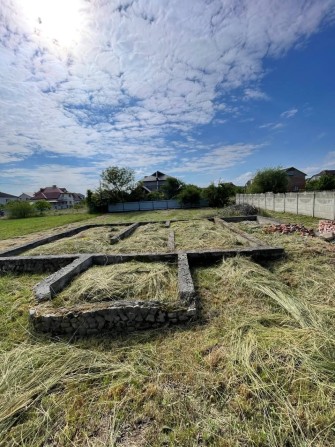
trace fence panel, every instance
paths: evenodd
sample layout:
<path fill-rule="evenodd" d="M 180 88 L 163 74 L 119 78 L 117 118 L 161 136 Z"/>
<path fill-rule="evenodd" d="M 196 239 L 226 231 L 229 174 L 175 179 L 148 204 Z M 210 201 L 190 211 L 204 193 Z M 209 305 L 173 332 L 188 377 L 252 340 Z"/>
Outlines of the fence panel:
<path fill-rule="evenodd" d="M 261 208 L 265 209 L 317 217 L 328 219 L 335 219 L 335 191 L 320 191 L 318 192 L 288 193 L 284 194 L 274 194 L 270 193 L 262 194 L 238 194 L 236 197 L 236 203 L 243 204 L 243 203 L 252 204 Z"/>
<path fill-rule="evenodd" d="M 162 200 L 148 201 L 128 202 L 112 204 L 108 204 L 108 212 L 111 213 L 121 212 L 138 211 L 163 210 L 166 209 L 194 208 L 208 207 L 208 201 L 203 199 L 197 205 L 183 206 L 176 200 L 170 199 L 172 200 Z"/>

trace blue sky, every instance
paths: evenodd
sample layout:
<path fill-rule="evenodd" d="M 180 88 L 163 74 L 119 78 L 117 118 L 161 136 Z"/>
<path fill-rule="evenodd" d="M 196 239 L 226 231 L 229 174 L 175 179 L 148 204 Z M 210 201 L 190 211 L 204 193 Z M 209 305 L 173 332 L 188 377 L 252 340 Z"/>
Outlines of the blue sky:
<path fill-rule="evenodd" d="M 125 166 L 134 169 L 138 178 L 158 170 L 203 187 L 219 179 L 243 185 L 257 169 L 272 166 L 294 166 L 310 175 L 324 169 L 335 169 L 335 0 L 43 0 L 0 0 L 0 191 L 18 194 L 54 184 L 79 192 L 98 187 L 100 171 L 111 165 Z"/>

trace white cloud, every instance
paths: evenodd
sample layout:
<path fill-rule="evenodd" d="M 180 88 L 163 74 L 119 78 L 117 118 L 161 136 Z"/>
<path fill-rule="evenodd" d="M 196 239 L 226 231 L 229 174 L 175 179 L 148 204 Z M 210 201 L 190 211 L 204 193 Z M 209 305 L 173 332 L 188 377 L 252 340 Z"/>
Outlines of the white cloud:
<path fill-rule="evenodd" d="M 254 174 L 253 172 L 249 171 L 247 172 L 246 172 L 237 177 L 232 180 L 233 183 L 240 186 L 244 186 L 247 182 L 249 180 L 253 178 Z"/>
<path fill-rule="evenodd" d="M 271 123 L 266 123 L 262 125 L 259 126 L 259 128 L 263 128 L 271 130 L 277 130 L 282 128 L 286 126 L 282 123 L 278 122 L 279 123 L 269 122 Z"/>
<path fill-rule="evenodd" d="M 239 88 L 249 100 L 267 99 L 267 95 L 257 87 L 264 74 L 263 61 L 264 57 L 278 57 L 317 31 L 327 17 L 334 17 L 334 0 L 307 1 L 303 0 L 258 0 L 247 2 L 236 1 L 168 0 L 161 2 L 154 0 L 122 0 L 101 2 L 77 0 L 71 6 L 71 13 L 75 19 L 75 34 L 65 41 L 65 37 L 53 34 L 62 29 L 62 15 L 70 14 L 68 3 L 63 0 L 55 3 L 56 12 L 51 15 L 45 7 L 32 13 L 24 0 L 2 0 L 0 7 L 0 54 L 1 60 L 0 83 L 0 163 L 18 162 L 33 155 L 44 155 L 76 158 L 95 168 L 103 163 L 128 165 L 139 168 L 159 163 L 173 165 L 185 148 L 174 141 L 175 134 L 192 148 L 188 138 L 198 127 L 211 122 L 223 123 L 221 113 L 237 117 L 239 108 L 224 104 L 222 98 L 233 93 L 233 89 Z M 183 165 L 197 172 L 223 168 L 242 161 L 257 146 L 245 144 L 212 149 L 201 154 L 198 161 L 193 158 Z M 274 129 L 282 127 L 282 123 L 269 123 L 268 127 Z M 52 28 L 46 27 L 49 20 L 54 20 Z M 196 144 L 198 152 L 205 150 Z"/>
<path fill-rule="evenodd" d="M 263 145 L 237 143 L 232 145 L 225 145 L 217 147 L 213 147 L 202 153 L 197 156 L 193 156 L 185 159 L 185 161 L 172 169 L 174 173 L 185 172 L 190 172 L 190 173 L 211 171 L 211 172 L 224 170 L 234 166 L 239 163 L 243 163 L 247 157 L 263 147 Z"/>
<path fill-rule="evenodd" d="M 283 118 L 287 118 L 288 119 L 294 117 L 298 111 L 298 109 L 294 108 L 283 112 L 280 116 Z"/>
<path fill-rule="evenodd" d="M 254 89 L 248 88 L 244 90 L 244 100 L 268 100 L 270 99 L 268 95 L 264 92 L 258 89 Z"/>

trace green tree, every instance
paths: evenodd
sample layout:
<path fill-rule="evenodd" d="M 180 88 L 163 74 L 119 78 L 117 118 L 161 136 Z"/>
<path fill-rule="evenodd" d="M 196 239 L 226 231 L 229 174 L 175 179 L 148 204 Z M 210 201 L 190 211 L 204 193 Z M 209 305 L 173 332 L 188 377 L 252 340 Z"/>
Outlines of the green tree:
<path fill-rule="evenodd" d="M 335 177 L 327 174 L 323 174 L 318 181 L 320 190 L 331 190 L 335 189 Z"/>
<path fill-rule="evenodd" d="M 311 180 L 306 182 L 306 186 L 305 187 L 306 191 L 318 191 L 320 189 L 319 180 Z"/>
<path fill-rule="evenodd" d="M 147 193 L 146 199 L 151 201 L 158 200 L 164 200 L 165 196 L 164 192 L 163 191 L 159 191 L 155 190 L 157 191 L 151 191 L 148 195 Z"/>
<path fill-rule="evenodd" d="M 7 211 L 9 218 L 17 219 L 22 218 L 26 218 L 32 216 L 34 213 L 34 208 L 29 202 L 21 201 L 11 201 L 5 205 L 5 210 Z"/>
<path fill-rule="evenodd" d="M 171 199 L 177 196 L 179 192 L 181 192 L 182 189 L 185 185 L 185 183 L 178 179 L 174 177 L 168 177 L 166 180 L 165 184 L 161 187 L 161 192 L 162 190 L 164 194 L 167 199 Z"/>
<path fill-rule="evenodd" d="M 268 192 L 279 193 L 286 193 L 288 186 L 288 177 L 286 171 L 279 167 L 275 168 L 267 168 L 257 171 L 256 175 L 247 189 L 247 193 L 264 193 Z"/>
<path fill-rule="evenodd" d="M 44 215 L 44 212 L 51 209 L 51 205 L 48 201 L 44 200 L 39 200 L 34 203 L 35 210 L 36 209 L 42 217 L 43 213 Z"/>
<path fill-rule="evenodd" d="M 124 201 L 129 193 L 130 194 L 135 188 L 135 175 L 133 170 L 128 168 L 121 168 L 116 166 L 112 166 L 107 168 L 102 172 L 101 177 L 102 182 L 100 187 L 104 190 L 108 191 L 109 199 L 113 203 Z"/>
<path fill-rule="evenodd" d="M 201 196 L 201 189 L 195 185 L 189 184 L 188 184 L 184 186 L 184 187 L 178 195 L 177 197 L 179 202 L 183 205 L 186 206 L 191 205 L 196 205 L 200 202 Z"/>
<path fill-rule="evenodd" d="M 204 189 L 204 196 L 208 201 L 210 206 L 217 207 L 223 207 L 229 204 L 230 200 L 236 193 L 236 186 L 231 183 L 220 183 L 216 186 L 213 182 L 208 187 Z"/>

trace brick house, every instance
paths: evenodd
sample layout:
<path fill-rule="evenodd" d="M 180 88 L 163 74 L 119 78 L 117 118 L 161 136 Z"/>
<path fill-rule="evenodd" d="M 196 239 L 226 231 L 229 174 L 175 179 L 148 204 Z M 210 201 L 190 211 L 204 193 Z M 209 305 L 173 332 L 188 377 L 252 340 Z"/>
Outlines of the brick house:
<path fill-rule="evenodd" d="M 306 174 L 299 170 L 293 167 L 290 167 L 283 170 L 287 173 L 289 182 L 288 183 L 288 187 L 287 191 L 290 192 L 299 192 L 297 191 L 305 190 L 306 178 Z"/>

